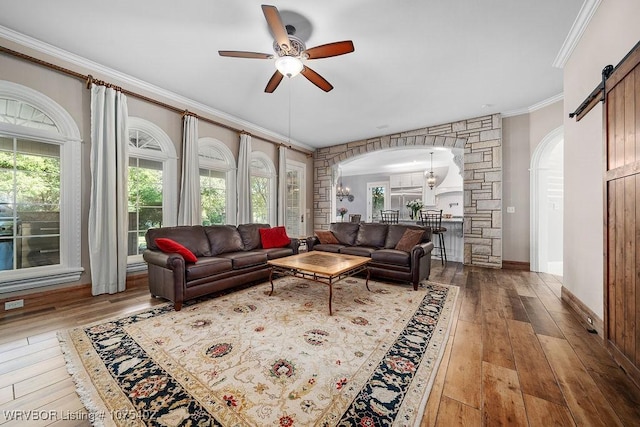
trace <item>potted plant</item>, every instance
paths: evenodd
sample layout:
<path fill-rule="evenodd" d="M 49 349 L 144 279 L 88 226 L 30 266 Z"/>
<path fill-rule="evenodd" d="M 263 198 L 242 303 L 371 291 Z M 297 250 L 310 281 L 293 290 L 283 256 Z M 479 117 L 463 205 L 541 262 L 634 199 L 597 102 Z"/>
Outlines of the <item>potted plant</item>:
<path fill-rule="evenodd" d="M 338 207 L 338 213 L 341 217 L 341 221 L 343 222 L 344 220 L 344 216 L 348 211 L 348 209 L 344 207 L 340 207 L 339 209 Z"/>

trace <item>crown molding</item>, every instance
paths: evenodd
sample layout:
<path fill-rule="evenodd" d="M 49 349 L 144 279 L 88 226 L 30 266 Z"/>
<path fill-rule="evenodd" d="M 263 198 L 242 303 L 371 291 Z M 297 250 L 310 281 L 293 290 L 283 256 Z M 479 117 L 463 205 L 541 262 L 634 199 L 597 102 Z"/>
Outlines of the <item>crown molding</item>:
<path fill-rule="evenodd" d="M 535 111 L 546 107 L 564 99 L 564 97 L 563 92 L 560 93 L 537 103 L 533 105 L 528 108 L 528 112 L 530 113 Z"/>
<path fill-rule="evenodd" d="M 509 117 L 532 113 L 533 112 L 546 107 L 564 99 L 563 92 L 551 97 L 525 108 L 514 110 L 509 111 L 501 113 L 503 117 Z"/>
<path fill-rule="evenodd" d="M 552 64 L 553 67 L 558 68 L 563 68 L 575 48 L 580 40 L 585 30 L 600 4 L 602 0 L 585 0 L 567 36 L 561 48 Z"/>
<path fill-rule="evenodd" d="M 280 141 L 285 144 L 289 144 L 310 151 L 315 151 L 315 149 L 305 144 L 290 139 L 290 138 L 216 109 L 212 107 L 154 85 L 139 79 L 67 51 L 0 25 L 0 37 L 23 46 L 66 62 L 100 74 L 106 78 L 114 79 L 136 89 L 142 90 L 170 100 L 191 110 L 201 111 L 218 119 L 222 119 L 229 122 L 234 126 L 252 133 L 260 133 Z"/>

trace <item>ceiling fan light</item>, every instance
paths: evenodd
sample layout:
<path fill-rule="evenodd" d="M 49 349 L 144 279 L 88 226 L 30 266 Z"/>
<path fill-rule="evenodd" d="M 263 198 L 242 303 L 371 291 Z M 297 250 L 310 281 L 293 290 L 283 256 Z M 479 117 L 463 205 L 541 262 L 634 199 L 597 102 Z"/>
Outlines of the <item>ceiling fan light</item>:
<path fill-rule="evenodd" d="M 283 56 L 276 59 L 275 63 L 276 67 L 280 73 L 288 77 L 294 77 L 300 73 L 304 67 L 301 60 L 299 58 L 290 56 Z"/>

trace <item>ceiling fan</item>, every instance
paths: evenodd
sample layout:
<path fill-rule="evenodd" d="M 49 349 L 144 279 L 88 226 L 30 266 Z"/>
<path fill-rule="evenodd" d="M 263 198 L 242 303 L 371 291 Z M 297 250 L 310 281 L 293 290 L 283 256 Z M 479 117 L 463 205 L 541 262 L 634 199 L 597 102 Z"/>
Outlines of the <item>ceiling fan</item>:
<path fill-rule="evenodd" d="M 290 25 L 284 26 L 279 11 L 275 6 L 267 5 L 262 5 L 262 9 L 268 25 L 275 39 L 273 43 L 275 54 L 240 51 L 218 51 L 220 56 L 255 59 L 270 59 L 277 58 L 275 64 L 277 69 L 265 88 L 265 92 L 270 93 L 274 92 L 282 80 L 284 76 L 293 77 L 299 73 L 325 92 L 329 92 L 333 87 L 328 81 L 303 63 L 307 60 L 326 58 L 354 52 L 353 42 L 349 40 L 326 44 L 307 49 L 303 41 L 295 36 L 295 28 Z"/>

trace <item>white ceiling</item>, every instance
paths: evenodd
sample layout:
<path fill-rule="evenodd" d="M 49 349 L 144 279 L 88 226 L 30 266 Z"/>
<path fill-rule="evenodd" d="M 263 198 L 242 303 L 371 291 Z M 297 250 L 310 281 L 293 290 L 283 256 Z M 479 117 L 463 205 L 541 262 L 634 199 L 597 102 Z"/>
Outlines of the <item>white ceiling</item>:
<path fill-rule="evenodd" d="M 287 16 L 303 16 L 297 23 L 308 48 L 336 41 L 353 40 L 356 52 L 344 56 L 308 61 L 307 65 L 328 80 L 335 88 L 326 94 L 301 76 L 284 80 L 273 95 L 263 91 L 275 69 L 273 61 L 219 57 L 217 50 L 241 50 L 272 53 L 273 42 L 258 1 L 218 0 L 111 0 L 107 2 L 80 0 L 57 0 L 53 3 L 34 0 L 1 0 L 0 25 L 167 90 L 313 148 L 327 146 L 494 113 L 521 110 L 562 93 L 562 70 L 551 66 L 582 6 L 583 0 L 406 0 L 398 1 L 374 0 L 274 1 L 287 25 Z"/>

